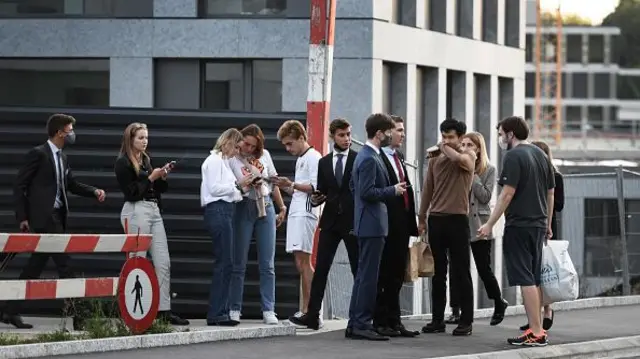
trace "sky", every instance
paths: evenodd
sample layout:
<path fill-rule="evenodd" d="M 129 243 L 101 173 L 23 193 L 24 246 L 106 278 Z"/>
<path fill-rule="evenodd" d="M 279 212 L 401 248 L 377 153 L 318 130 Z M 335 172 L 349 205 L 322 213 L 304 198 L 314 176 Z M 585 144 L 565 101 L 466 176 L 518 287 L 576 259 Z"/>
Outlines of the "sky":
<path fill-rule="evenodd" d="M 560 4 L 562 13 L 574 13 L 591 20 L 593 25 L 599 25 L 604 17 L 614 10 L 620 0 L 541 0 L 541 8 L 544 10 L 555 10 L 560 2 Z"/>

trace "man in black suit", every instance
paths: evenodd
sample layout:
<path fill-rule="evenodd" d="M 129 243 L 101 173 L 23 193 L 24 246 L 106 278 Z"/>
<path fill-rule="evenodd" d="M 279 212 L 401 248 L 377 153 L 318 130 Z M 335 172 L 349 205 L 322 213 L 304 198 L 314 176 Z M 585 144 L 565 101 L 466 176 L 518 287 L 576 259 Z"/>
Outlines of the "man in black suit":
<path fill-rule="evenodd" d="M 404 121 L 402 117 L 391 115 L 396 127 L 392 131 L 391 143 L 387 147 L 383 147 L 381 157 L 388 172 L 391 186 L 405 181 L 408 190 L 401 196 L 389 199 L 386 203 L 388 211 L 389 234 L 386 239 L 381 262 L 378 280 L 378 288 L 374 321 L 374 326 L 379 334 L 391 337 L 415 337 L 419 332 L 407 330 L 401 322 L 399 295 L 404 282 L 405 268 L 409 251 L 408 247 L 410 236 L 418 236 L 418 231 L 415 210 L 415 204 L 414 195 L 404 162 L 404 156 L 398 152 L 405 138 Z"/>
<path fill-rule="evenodd" d="M 330 269 L 341 240 L 344 241 L 348 255 L 352 273 L 355 279 L 357 270 L 358 252 L 358 243 L 352 232 L 353 226 L 354 198 L 349 186 L 353 164 L 357 153 L 350 149 L 351 143 L 351 125 L 347 120 L 339 118 L 332 121 L 329 128 L 330 137 L 334 143 L 333 151 L 320 159 L 318 169 L 317 192 L 311 197 L 312 205 L 317 206 L 326 203 L 319 223 L 320 233 L 318 245 L 315 270 L 310 291 L 310 298 L 307 313 L 299 317 L 293 316 L 288 319 L 294 324 L 317 330 L 320 326 L 320 310 Z"/>
<path fill-rule="evenodd" d="M 67 145 L 72 145 L 75 141 L 74 125 L 76 121 L 72 116 L 61 114 L 54 114 L 47 120 L 47 130 L 49 138 L 47 142 L 32 149 L 27 153 L 24 164 L 18 173 L 14 189 L 14 195 L 16 204 L 15 213 L 22 232 L 41 233 L 64 233 L 67 227 L 68 205 L 67 190 L 74 194 L 85 197 L 95 197 L 102 203 L 105 198 L 105 192 L 100 189 L 81 183 L 75 179 L 69 166 L 66 155 L 61 151 Z M 62 253 L 33 253 L 18 279 L 38 279 L 50 256 L 57 267 L 60 278 L 71 278 L 75 276 L 69 265 L 69 255 Z M 3 322 L 13 325 L 18 328 L 25 329 L 33 328 L 31 324 L 24 323 L 19 313 L 20 301 L 11 301 L 6 305 L 2 318 Z M 74 319 L 74 327 L 80 327 L 82 323 L 77 315 Z"/>

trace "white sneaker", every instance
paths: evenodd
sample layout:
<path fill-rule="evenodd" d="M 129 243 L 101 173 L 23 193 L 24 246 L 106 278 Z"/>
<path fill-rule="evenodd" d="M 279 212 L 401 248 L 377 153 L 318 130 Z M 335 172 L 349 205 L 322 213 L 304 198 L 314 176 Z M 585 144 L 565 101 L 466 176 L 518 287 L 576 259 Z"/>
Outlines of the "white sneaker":
<path fill-rule="evenodd" d="M 240 315 L 241 315 L 240 311 L 230 311 L 229 314 L 230 320 L 240 322 Z"/>
<path fill-rule="evenodd" d="M 271 311 L 264 311 L 263 314 L 263 320 L 265 324 L 271 325 L 275 325 L 279 324 L 278 320 L 276 316 L 275 312 Z"/>

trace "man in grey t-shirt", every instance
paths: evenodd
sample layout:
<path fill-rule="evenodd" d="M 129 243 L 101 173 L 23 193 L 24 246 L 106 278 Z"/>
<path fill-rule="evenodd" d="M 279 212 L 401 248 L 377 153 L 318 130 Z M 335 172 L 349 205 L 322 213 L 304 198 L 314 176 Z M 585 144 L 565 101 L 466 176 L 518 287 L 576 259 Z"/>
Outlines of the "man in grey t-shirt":
<path fill-rule="evenodd" d="M 541 294 L 540 289 L 541 275 L 542 247 L 547 238 L 551 237 L 551 224 L 553 200 L 555 184 L 553 167 L 544 152 L 527 141 L 529 129 L 524 118 L 513 116 L 502 120 L 498 125 L 501 148 L 507 151 L 504 157 L 503 168 L 498 182 L 503 188 L 494 210 L 486 224 L 478 230 L 478 237 L 486 237 L 491 233 L 492 228 L 504 212 L 506 220 L 503 241 L 506 267 L 510 286 L 520 286 L 530 328 L 519 337 L 508 339 L 509 344 L 521 346 L 547 346 L 547 336 L 541 325 Z"/>

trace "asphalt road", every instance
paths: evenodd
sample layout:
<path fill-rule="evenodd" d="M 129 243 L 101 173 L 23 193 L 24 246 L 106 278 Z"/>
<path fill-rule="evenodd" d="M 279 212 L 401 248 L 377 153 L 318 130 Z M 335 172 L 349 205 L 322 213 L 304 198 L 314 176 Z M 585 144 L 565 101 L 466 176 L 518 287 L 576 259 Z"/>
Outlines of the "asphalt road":
<path fill-rule="evenodd" d="M 343 331 L 330 332 L 313 335 L 237 341 L 130 351 L 57 357 L 55 358 L 80 359 L 86 358 L 99 359 L 149 359 L 174 359 L 178 358 L 193 359 L 253 359 L 272 358 L 301 359 L 323 359 L 330 358 L 353 359 L 367 358 L 416 359 L 516 349 L 506 344 L 506 338 L 517 335 L 519 326 L 525 322 L 525 317 L 507 317 L 499 327 L 490 327 L 487 320 L 477 320 L 474 326 L 474 334 L 469 337 L 454 337 L 449 334 L 421 335 L 414 339 L 403 338 L 393 339 L 388 342 L 377 342 L 357 341 L 345 339 Z M 609 338 L 639 335 L 637 320 L 640 310 L 640 306 L 623 306 L 556 313 L 554 327 L 549 332 L 550 345 L 589 341 Z M 416 321 L 406 321 L 405 325 L 411 328 L 419 328 L 425 323 Z M 447 327 L 449 332 L 454 327 Z"/>

